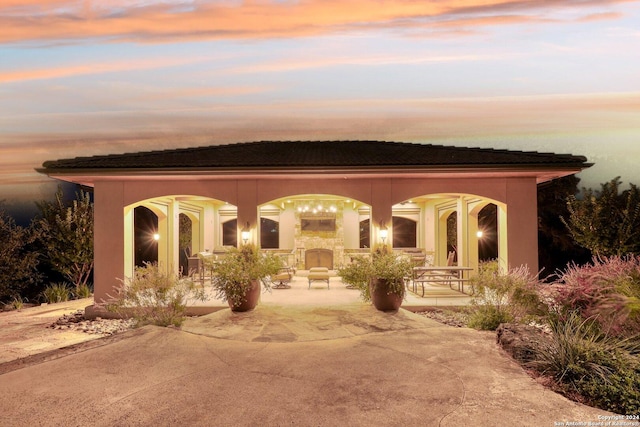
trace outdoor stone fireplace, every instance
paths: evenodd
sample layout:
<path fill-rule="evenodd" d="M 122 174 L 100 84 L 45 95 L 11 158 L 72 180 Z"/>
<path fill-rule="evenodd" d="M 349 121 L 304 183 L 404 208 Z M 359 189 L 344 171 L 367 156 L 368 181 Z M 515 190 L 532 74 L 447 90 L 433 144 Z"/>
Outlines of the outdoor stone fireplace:
<path fill-rule="evenodd" d="M 330 269 L 336 268 L 340 266 L 344 251 L 344 217 L 343 212 L 344 206 L 344 202 L 340 200 L 334 200 L 329 203 L 336 209 L 324 217 L 331 219 L 331 223 L 336 225 L 329 227 L 308 227 L 309 221 L 313 216 L 303 210 L 307 202 L 302 201 L 296 202 L 295 211 L 295 245 L 299 253 L 298 268 L 307 269 L 314 267 L 326 267 Z M 317 217 L 322 218 L 322 214 Z"/>
<path fill-rule="evenodd" d="M 333 251 L 329 249 L 316 248 L 314 249 L 310 249 L 305 251 L 305 269 L 309 269 L 315 267 L 325 267 L 329 269 L 333 269 L 334 262 L 333 257 Z"/>

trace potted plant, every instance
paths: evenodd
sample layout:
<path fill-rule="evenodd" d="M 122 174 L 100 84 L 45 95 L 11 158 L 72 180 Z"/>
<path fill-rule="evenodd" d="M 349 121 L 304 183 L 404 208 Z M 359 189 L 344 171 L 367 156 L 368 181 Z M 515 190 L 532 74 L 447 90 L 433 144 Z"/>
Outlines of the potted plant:
<path fill-rule="evenodd" d="M 218 259 L 211 265 L 212 273 L 212 286 L 218 299 L 226 299 L 232 311 L 242 312 L 254 309 L 258 302 L 261 288 L 262 279 L 268 276 L 276 274 L 282 266 L 282 259 L 272 254 L 261 254 L 254 245 L 244 245 L 239 248 L 234 248 Z M 269 281 L 262 282 L 266 289 L 270 288 Z"/>
<path fill-rule="evenodd" d="M 369 258 L 365 257 L 354 258 L 352 263 L 340 269 L 339 273 L 345 283 L 352 284 L 360 290 L 361 296 L 365 302 L 371 301 L 378 311 L 397 311 L 401 305 L 405 295 L 405 278 L 410 277 L 412 266 L 411 262 L 408 258 L 394 254 L 385 247 L 374 251 Z"/>

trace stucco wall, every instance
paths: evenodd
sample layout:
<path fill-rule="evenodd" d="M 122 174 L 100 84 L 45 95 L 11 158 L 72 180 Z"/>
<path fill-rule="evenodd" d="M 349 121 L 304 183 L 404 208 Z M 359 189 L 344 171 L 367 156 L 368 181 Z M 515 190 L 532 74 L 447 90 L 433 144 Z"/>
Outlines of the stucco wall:
<path fill-rule="evenodd" d="M 488 198 L 506 204 L 508 217 L 506 225 L 508 251 L 507 256 L 510 268 L 526 263 L 532 272 L 538 269 L 537 239 L 536 177 L 526 178 L 408 178 L 354 178 L 329 176 L 325 177 L 293 177 L 277 179 L 264 178 L 240 179 L 195 177 L 187 179 L 183 177 L 178 180 L 139 177 L 119 181 L 112 178 L 108 181 L 97 181 L 95 185 L 95 220 L 96 224 L 95 243 L 95 295 L 96 301 L 106 297 L 123 276 L 125 269 L 124 230 L 124 208 L 146 199 L 171 195 L 197 195 L 230 203 L 238 207 L 238 224 L 249 222 L 254 229 L 258 218 L 257 206 L 279 198 L 302 194 L 329 194 L 354 199 L 371 206 L 371 219 L 374 224 L 384 221 L 387 225 L 392 223 L 392 205 L 425 194 L 470 194 Z"/>

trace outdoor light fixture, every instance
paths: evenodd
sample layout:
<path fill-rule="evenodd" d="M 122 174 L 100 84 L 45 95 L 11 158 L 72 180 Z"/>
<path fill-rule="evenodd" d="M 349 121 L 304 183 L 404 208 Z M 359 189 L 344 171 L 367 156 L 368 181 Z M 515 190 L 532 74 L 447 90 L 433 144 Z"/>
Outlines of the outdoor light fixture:
<path fill-rule="evenodd" d="M 388 230 L 385 224 L 384 225 L 384 221 L 381 221 L 380 223 L 380 227 L 379 234 L 383 244 L 384 244 L 386 239 L 388 236 Z"/>
<path fill-rule="evenodd" d="M 483 236 L 483 232 L 482 230 L 478 230 L 476 233 L 477 238 L 482 238 Z"/>
<path fill-rule="evenodd" d="M 302 213 L 307 213 L 320 216 L 325 216 L 337 213 L 338 209 L 334 204 L 332 204 L 328 201 L 317 201 L 305 202 L 304 204 L 297 207 L 297 212 Z"/>
<path fill-rule="evenodd" d="M 244 244 L 248 244 L 247 243 L 250 237 L 250 225 L 248 221 L 247 221 L 244 228 L 241 231 L 241 237 L 243 241 Z"/>
<path fill-rule="evenodd" d="M 160 234 L 156 232 L 156 233 L 153 234 L 153 238 L 155 241 L 159 241 L 160 239 Z"/>

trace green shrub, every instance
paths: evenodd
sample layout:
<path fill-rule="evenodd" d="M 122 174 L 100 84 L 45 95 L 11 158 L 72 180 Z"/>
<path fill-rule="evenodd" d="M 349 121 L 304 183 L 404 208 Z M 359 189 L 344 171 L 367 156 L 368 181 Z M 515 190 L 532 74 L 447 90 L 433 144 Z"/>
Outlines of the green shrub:
<path fill-rule="evenodd" d="M 228 300 L 235 308 L 245 302 L 247 293 L 252 287 L 255 280 L 260 281 L 265 289 L 270 290 L 270 282 L 262 279 L 275 274 L 284 266 L 281 258 L 272 253 L 262 254 L 255 245 L 246 244 L 238 248 L 232 248 L 220 259 L 214 261 L 205 260 L 205 265 L 209 264 L 213 274 L 212 286 L 216 299 Z"/>
<path fill-rule="evenodd" d="M 513 321 L 513 317 L 501 306 L 489 305 L 479 305 L 472 311 L 468 319 L 467 327 L 482 330 L 496 330 L 501 323 L 508 323 Z"/>
<path fill-rule="evenodd" d="M 407 258 L 393 253 L 385 245 L 375 251 L 368 257 L 363 256 L 354 258 L 353 262 L 338 270 L 338 274 L 342 277 L 343 282 L 350 284 L 359 289 L 361 294 L 361 298 L 366 302 L 371 301 L 371 296 L 370 283 L 372 287 L 376 286 L 374 279 L 382 279 L 385 283 L 386 289 L 388 294 L 395 294 L 404 299 L 406 290 L 405 283 L 405 278 L 411 277 L 412 265 L 411 261 Z"/>
<path fill-rule="evenodd" d="M 477 329 L 490 330 L 496 329 L 500 323 L 525 320 L 532 317 L 540 317 L 546 315 L 547 309 L 538 292 L 541 285 L 537 278 L 530 275 L 527 268 L 523 267 L 511 270 L 502 275 L 497 267 L 496 261 L 481 264 L 478 275 L 471 278 L 470 282 L 474 290 L 474 298 L 472 302 L 472 309 L 469 326 Z"/>
<path fill-rule="evenodd" d="M 343 282 L 359 290 L 361 294 L 361 298 L 365 301 L 370 301 L 371 299 L 369 287 L 369 283 L 370 275 L 369 271 L 370 261 L 367 257 L 362 256 L 358 256 L 353 258 L 352 262 L 338 269 L 337 274 L 341 277 Z"/>
<path fill-rule="evenodd" d="M 64 302 L 69 300 L 71 295 L 71 290 L 66 283 L 55 283 L 48 286 L 43 290 L 42 295 L 45 302 L 49 303 L 53 303 Z"/>
<path fill-rule="evenodd" d="M 24 300 L 20 297 L 15 297 L 15 298 L 4 306 L 4 310 L 9 310 L 7 311 L 14 310 L 21 310 L 24 306 Z"/>
<path fill-rule="evenodd" d="M 637 353 L 638 345 L 630 340 L 621 340 L 602 333 L 594 318 L 582 319 L 578 313 L 573 313 L 564 318 L 554 318 L 550 323 L 552 330 L 550 345 L 539 348 L 534 361 L 528 365 L 541 373 L 553 377 L 566 393 L 577 393 L 587 400 L 590 405 L 617 413 L 628 414 L 638 413 L 640 409 L 640 360 L 631 353 Z"/>
<path fill-rule="evenodd" d="M 25 295 L 28 291 L 41 283 L 41 274 L 38 270 L 39 258 L 38 252 L 34 249 L 33 244 L 37 237 L 37 233 L 32 227 L 24 228 L 16 224 L 14 219 L 4 211 L 3 203 L 0 199 L 0 306 L 10 302 L 14 299 Z"/>
<path fill-rule="evenodd" d="M 87 284 L 82 283 L 74 289 L 73 293 L 76 299 L 80 299 L 87 298 L 91 297 L 92 293 L 91 287 Z"/>
<path fill-rule="evenodd" d="M 122 280 L 123 286 L 118 288 L 115 296 L 110 295 L 111 301 L 103 304 L 107 310 L 116 313 L 122 317 L 132 317 L 138 326 L 149 324 L 160 326 L 180 326 L 184 320 L 188 304 L 198 300 L 205 301 L 206 297 L 204 290 L 198 287 L 189 278 L 180 278 L 176 274 L 163 272 L 156 263 L 145 263 L 144 267 L 137 267 L 132 278 Z"/>

